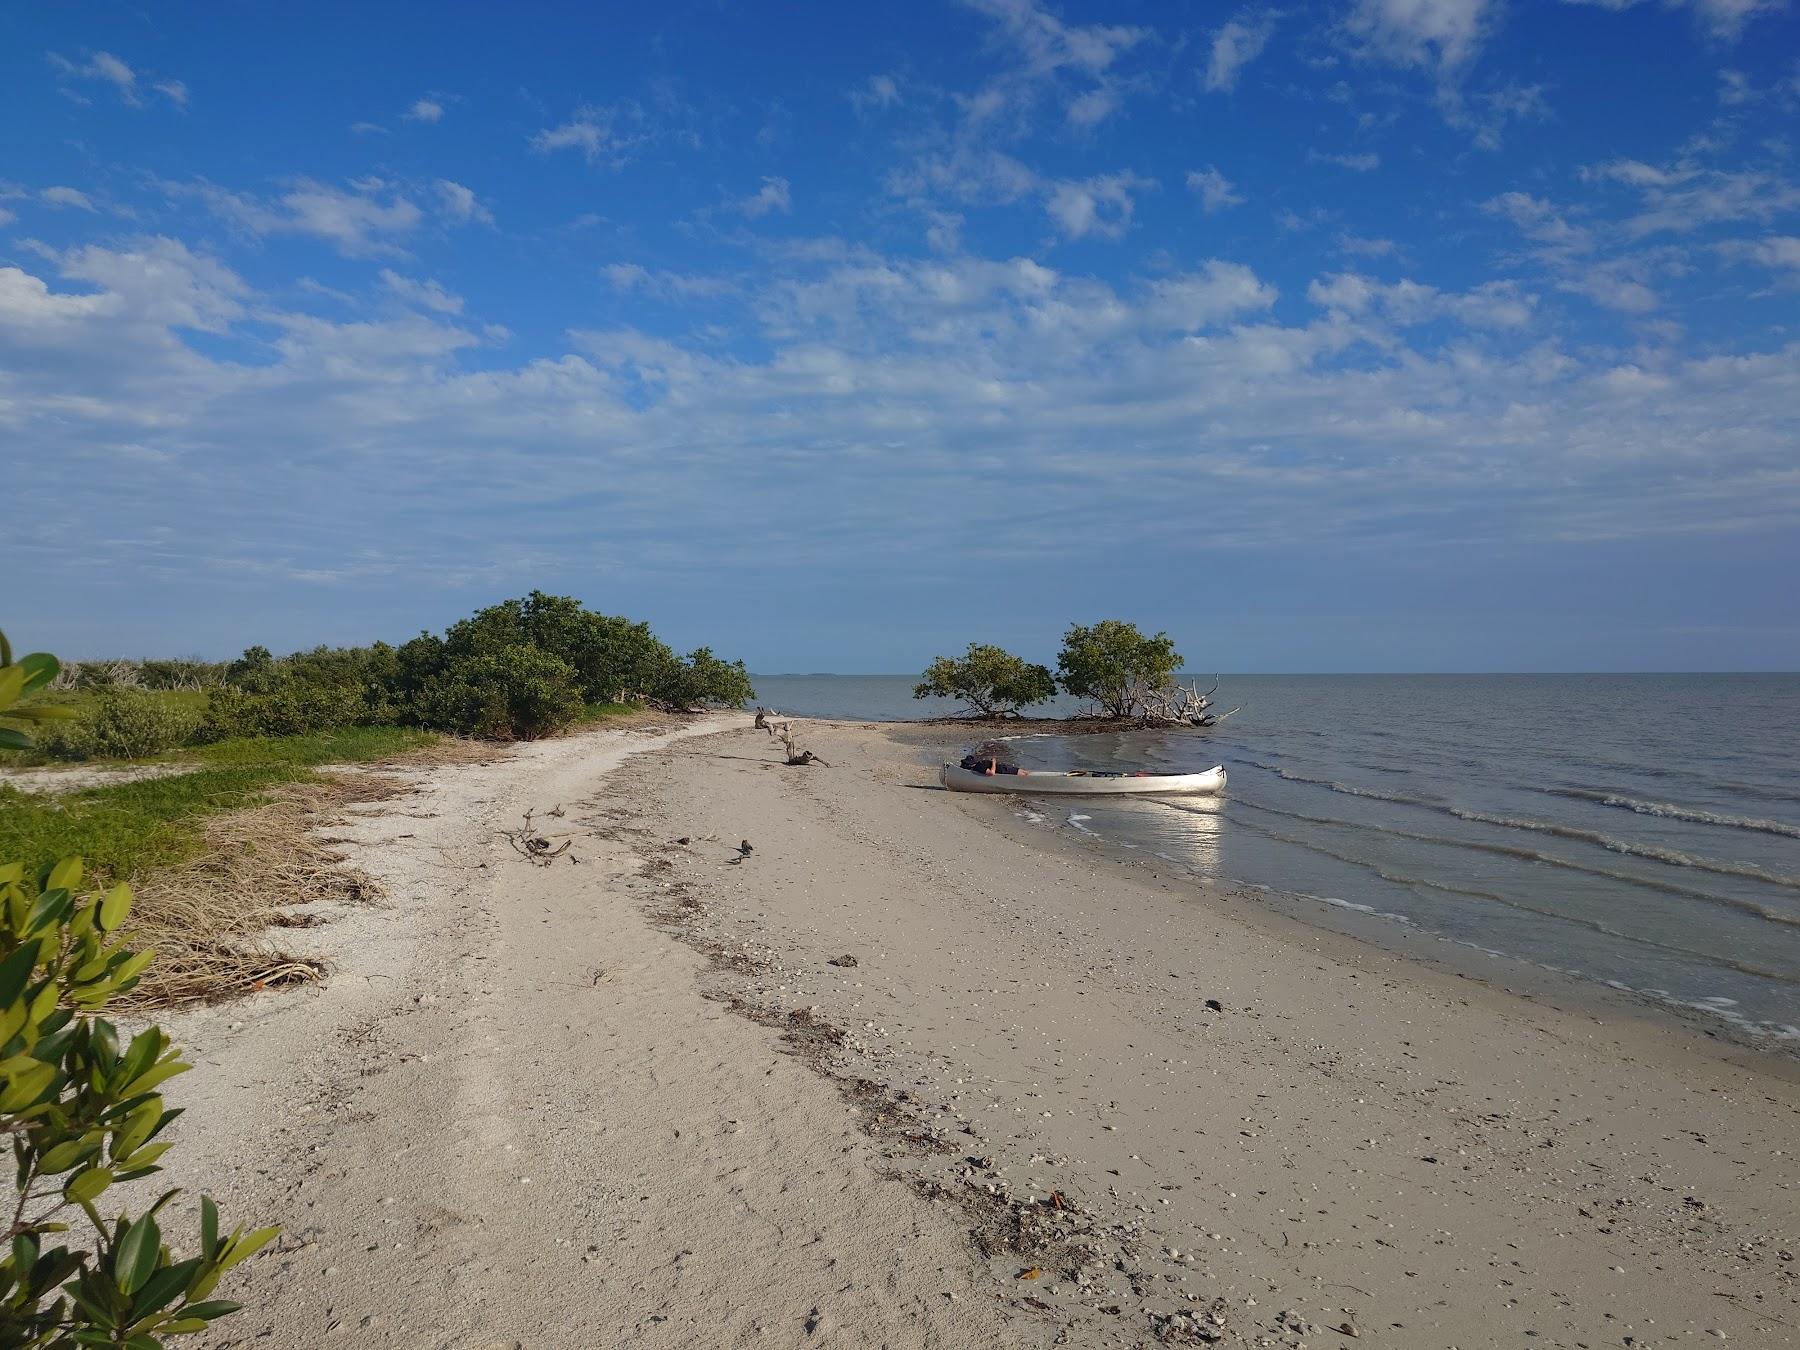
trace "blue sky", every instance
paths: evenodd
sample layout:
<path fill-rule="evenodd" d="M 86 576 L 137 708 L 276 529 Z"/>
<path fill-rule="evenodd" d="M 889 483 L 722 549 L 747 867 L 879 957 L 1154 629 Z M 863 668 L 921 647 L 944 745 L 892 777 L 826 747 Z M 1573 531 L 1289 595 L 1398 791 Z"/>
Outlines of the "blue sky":
<path fill-rule="evenodd" d="M 569 6 L 365 6 L 335 15 L 259 2 L 224 6 L 9 5 L 0 15 L 0 414 L 12 636 L 71 655 L 189 653 L 401 638 L 532 586 L 570 593 L 771 670 L 907 671 L 976 637 L 1047 657 L 1066 623 L 1120 615 L 1172 632 L 1196 665 L 1234 670 L 1796 669 L 1800 656 L 1800 15 L 1782 0 L 1352 0 L 1316 5 L 921 3 L 806 7 L 671 3 L 584 14 Z"/>

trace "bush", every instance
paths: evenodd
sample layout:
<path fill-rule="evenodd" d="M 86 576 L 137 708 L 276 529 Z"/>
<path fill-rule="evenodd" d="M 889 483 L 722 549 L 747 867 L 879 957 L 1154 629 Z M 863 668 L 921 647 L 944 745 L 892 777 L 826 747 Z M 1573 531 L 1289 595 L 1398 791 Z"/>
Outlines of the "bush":
<path fill-rule="evenodd" d="M 1144 696 L 1167 688 L 1183 662 L 1171 639 L 1161 631 L 1153 637 L 1144 636 L 1133 623 L 1109 619 L 1092 626 L 1072 625 L 1066 633 L 1058 660 L 1062 686 L 1071 695 L 1096 701 L 1110 717 L 1123 719 L 1144 711 Z"/>
<path fill-rule="evenodd" d="M 164 1239 L 155 1216 L 179 1193 L 168 1190 L 142 1214 L 104 1220 L 96 1203 L 113 1185 L 154 1175 L 170 1143 L 156 1138 L 179 1112 L 165 1109 L 159 1086 L 188 1068 L 161 1028 L 149 1026 L 127 1041 L 100 1013 L 110 1000 L 134 987 L 153 954 L 133 952 L 117 937 L 133 900 L 125 885 L 80 901 L 74 895 L 83 875 L 79 860 L 67 858 L 29 870 L 18 861 L 0 864 L 0 1132 L 15 1162 L 16 1196 L 8 1241 L 0 1256 L 0 1345 L 57 1349 L 80 1346 L 160 1350 L 166 1337 L 202 1331 L 240 1305 L 208 1297 L 225 1271 L 266 1245 L 278 1232 L 273 1227 L 221 1236 L 212 1200 L 202 1198 L 199 1255 L 179 1259 Z M 0 634 L 0 746 L 30 748 L 30 737 L 12 723 L 45 720 L 43 708 L 18 704 L 54 677 L 58 664 L 42 653 L 16 663 Z M 75 1211 L 92 1225 L 91 1249 L 59 1242 Z"/>
<path fill-rule="evenodd" d="M 708 647 L 696 649 L 685 661 L 672 658 L 655 683 L 655 698 L 672 707 L 684 709 L 698 708 L 709 704 L 740 708 L 756 696 L 742 661 L 728 662 L 716 658 Z"/>
<path fill-rule="evenodd" d="M 233 688 L 215 689 L 209 696 L 207 712 L 194 738 L 203 744 L 242 737 L 300 735 L 360 724 L 370 718 L 370 707 L 359 689 L 309 686 L 290 679 L 274 682 L 267 692 L 249 692 Z"/>
<path fill-rule="evenodd" d="M 533 740 L 574 723 L 583 716 L 587 704 L 574 671 L 567 661 L 531 646 L 515 645 L 454 663 L 422 692 L 416 710 L 424 726 L 491 739 Z"/>
<path fill-rule="evenodd" d="M 124 689 L 108 689 L 100 693 L 86 716 L 57 728 L 39 738 L 42 751 L 51 757 L 65 759 L 131 759 L 152 757 L 186 744 L 194 734 L 200 720 L 187 709 L 154 692 Z"/>
<path fill-rule="evenodd" d="M 1028 662 L 996 646 L 971 643 L 963 658 L 938 657 L 928 666 L 914 692 L 914 698 L 939 697 L 961 699 L 971 711 L 984 716 L 1015 714 L 1023 707 L 1050 700 L 1056 693 L 1055 680 L 1047 667 Z"/>

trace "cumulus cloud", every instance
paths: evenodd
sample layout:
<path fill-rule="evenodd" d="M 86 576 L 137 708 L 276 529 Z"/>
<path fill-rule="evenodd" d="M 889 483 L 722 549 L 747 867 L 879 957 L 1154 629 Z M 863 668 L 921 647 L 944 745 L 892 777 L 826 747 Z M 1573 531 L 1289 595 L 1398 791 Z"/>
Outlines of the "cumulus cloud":
<path fill-rule="evenodd" d="M 1203 211 L 1210 214 L 1242 204 L 1246 199 L 1234 189 L 1234 185 L 1215 167 L 1209 165 L 1206 169 L 1190 171 L 1185 178 L 1189 189 L 1200 197 Z"/>
<path fill-rule="evenodd" d="M 774 212 L 789 214 L 792 208 L 790 185 L 787 179 L 779 177 L 765 177 L 758 191 L 733 203 L 734 209 L 750 219 L 758 219 Z"/>
<path fill-rule="evenodd" d="M 1307 313 L 1277 320 L 1274 290 L 1241 261 L 1213 258 L 1191 272 L 1116 284 L 1019 258 L 912 260 L 850 246 L 768 254 L 756 271 L 756 356 L 622 327 L 588 330 L 511 362 L 465 359 L 486 340 L 431 306 L 375 321 L 336 322 L 286 310 L 173 240 L 56 255 L 53 274 L 0 267 L 0 419 L 50 466 L 107 465 L 84 486 L 84 513 L 105 559 L 145 561 L 129 527 L 150 505 L 187 525 L 168 565 L 241 571 L 245 559 L 299 573 L 410 584 L 531 568 L 539 553 L 564 565 L 682 567 L 703 541 L 707 566 L 894 568 L 968 544 L 966 509 L 1004 503 L 979 550 L 1036 564 L 1068 529 L 1127 533 L 1148 552 L 1194 549 L 1192 518 L 1170 499 L 1206 503 L 1206 548 L 1385 538 L 1446 544 L 1500 531 L 1519 541 L 1744 531 L 1800 523 L 1800 484 L 1790 469 L 1800 398 L 1800 346 L 1696 359 L 1562 349 L 1531 321 L 1531 296 L 1504 283 L 1461 293 L 1343 273 L 1316 279 Z M 272 333 L 254 362 L 182 341 L 184 326 L 229 331 L 249 311 Z M 396 481 L 445 529 L 411 536 L 379 528 Z M 498 480 L 531 526 L 522 558 L 519 531 L 472 528 Z M 25 516 L 66 488 L 67 467 L 20 485 Z M 567 492 L 570 481 L 605 483 L 609 530 L 594 532 L 592 497 Z M 621 263 L 613 276 L 629 289 L 655 284 L 655 273 Z M 798 512 L 818 523 L 804 532 L 778 528 Z M 242 473 L 245 444 L 258 446 L 255 475 Z M 362 551 L 371 537 L 392 542 L 379 557 Z"/>
<path fill-rule="evenodd" d="M 428 98 L 420 98 L 413 103 L 403 115 L 405 120 L 427 124 L 435 124 L 441 121 L 445 113 L 445 108 L 441 102 Z"/>
<path fill-rule="evenodd" d="M 1210 91 L 1230 91 L 1235 89 L 1241 70 L 1261 54 L 1273 31 L 1273 19 L 1267 16 L 1253 19 L 1241 17 L 1224 24 L 1213 37 L 1204 77 L 1204 87 Z"/>
<path fill-rule="evenodd" d="M 1493 0 L 1356 0 L 1344 24 L 1364 54 L 1397 65 L 1421 67 L 1444 77 L 1453 74 L 1473 60 L 1497 16 Z"/>
<path fill-rule="evenodd" d="M 1127 171 L 1080 180 L 1064 180 L 1047 185 L 1045 208 L 1064 237 L 1073 240 L 1092 235 L 1112 239 L 1121 238 L 1130 227 L 1135 207 L 1134 193 L 1156 187 L 1155 182 Z"/>

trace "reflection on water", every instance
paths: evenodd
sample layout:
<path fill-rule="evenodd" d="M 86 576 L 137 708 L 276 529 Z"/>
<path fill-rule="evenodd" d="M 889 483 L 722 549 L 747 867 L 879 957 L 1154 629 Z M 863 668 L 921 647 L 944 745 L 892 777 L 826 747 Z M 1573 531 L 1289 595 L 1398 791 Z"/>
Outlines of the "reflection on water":
<path fill-rule="evenodd" d="M 1148 809 L 1165 811 L 1167 815 L 1157 833 L 1163 856 L 1211 878 L 1222 876 L 1223 844 L 1227 826 L 1227 817 L 1220 797 L 1196 797 L 1180 799 L 1144 799 Z"/>

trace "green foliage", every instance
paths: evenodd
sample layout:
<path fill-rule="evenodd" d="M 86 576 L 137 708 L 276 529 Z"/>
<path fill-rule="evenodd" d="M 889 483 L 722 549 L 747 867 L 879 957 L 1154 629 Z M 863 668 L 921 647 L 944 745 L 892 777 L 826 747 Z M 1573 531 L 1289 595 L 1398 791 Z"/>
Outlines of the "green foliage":
<path fill-rule="evenodd" d="M 290 676 L 270 681 L 260 693 L 227 687 L 212 691 L 207 712 L 195 737 L 201 745 L 238 737 L 280 737 L 302 735 L 359 723 L 369 717 L 369 706 L 361 689 L 304 683 Z"/>
<path fill-rule="evenodd" d="M 39 748 L 50 758 L 81 760 L 149 758 L 186 744 L 199 726 L 199 719 L 188 707 L 159 692 L 115 687 L 102 690 L 74 720 L 67 721 L 39 737 Z"/>
<path fill-rule="evenodd" d="M 1164 632 L 1148 638 L 1132 623 L 1107 619 L 1092 626 L 1072 625 L 1066 633 L 1057 664 L 1062 685 L 1069 694 L 1095 701 L 1108 716 L 1122 719 L 1144 712 L 1144 696 L 1167 687 L 1183 662 L 1172 641 Z"/>
<path fill-rule="evenodd" d="M 742 661 L 728 662 L 716 658 L 709 648 L 702 647 L 691 653 L 685 661 L 673 659 L 665 671 L 660 685 L 662 701 L 681 709 L 696 708 L 711 704 L 740 708 L 756 696 Z"/>
<path fill-rule="evenodd" d="M 449 666 L 444 674 L 426 688 L 415 711 L 428 726 L 494 739 L 532 740 L 576 722 L 584 715 L 586 704 L 574 670 L 567 661 L 542 649 L 520 644 L 473 656 Z"/>
<path fill-rule="evenodd" d="M 155 1217 L 178 1192 L 168 1191 L 142 1215 L 103 1219 L 96 1202 L 113 1185 L 153 1175 L 170 1144 L 156 1138 L 179 1113 L 165 1108 L 159 1086 L 188 1068 L 160 1027 L 147 1027 L 127 1042 L 101 1013 L 109 1001 L 134 987 L 154 954 L 133 951 L 117 936 L 130 911 L 131 891 L 124 885 L 78 900 L 83 868 L 78 858 L 67 857 L 29 872 L 20 862 L 0 863 L 0 1130 L 15 1160 L 17 1199 L 0 1262 L 0 1345 L 63 1350 L 90 1345 L 160 1350 L 166 1337 L 199 1332 L 240 1305 L 208 1298 L 224 1272 L 268 1243 L 276 1228 L 220 1236 L 215 1205 L 203 1198 L 198 1255 L 178 1259 L 164 1240 Z M 0 634 L 0 726 L 15 749 L 30 744 L 16 723 L 42 720 L 36 707 L 19 702 L 55 678 L 57 662 L 41 653 L 13 662 L 10 647 Z M 93 1228 L 90 1246 L 62 1242 L 78 1212 Z"/>
<path fill-rule="evenodd" d="M 16 1162 L 16 1206 L 0 1271 L 0 1343 L 11 1346 L 125 1346 L 140 1350 L 163 1346 L 163 1338 L 200 1331 L 240 1305 L 209 1297 L 222 1274 L 273 1239 L 276 1228 L 219 1235 L 216 1207 L 203 1199 L 199 1253 L 179 1259 L 165 1242 L 155 1217 L 178 1192 L 169 1190 L 142 1215 L 104 1219 L 96 1203 L 113 1185 L 155 1174 L 170 1144 L 157 1138 L 180 1111 L 165 1108 L 160 1085 L 189 1068 L 160 1027 L 148 1027 L 126 1042 L 116 1026 L 99 1015 L 109 1000 L 133 988 L 154 954 L 133 951 L 117 936 L 133 898 L 124 885 L 79 901 L 74 894 L 83 873 L 79 860 L 69 858 L 28 873 L 20 863 L 0 865 L 0 1052 L 0 1130 Z M 93 1231 L 86 1244 L 62 1239 L 84 1217 Z"/>
<path fill-rule="evenodd" d="M 1015 714 L 1023 707 L 1047 701 L 1056 693 L 1055 680 L 1047 667 L 1033 664 L 996 646 L 971 642 L 963 658 L 937 657 L 926 669 L 914 690 L 914 698 L 938 697 L 960 699 L 974 712 L 984 716 Z"/>

